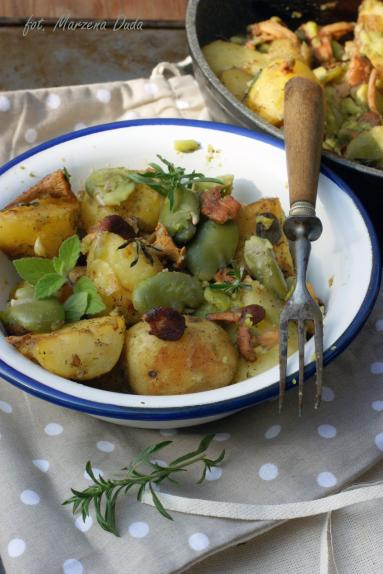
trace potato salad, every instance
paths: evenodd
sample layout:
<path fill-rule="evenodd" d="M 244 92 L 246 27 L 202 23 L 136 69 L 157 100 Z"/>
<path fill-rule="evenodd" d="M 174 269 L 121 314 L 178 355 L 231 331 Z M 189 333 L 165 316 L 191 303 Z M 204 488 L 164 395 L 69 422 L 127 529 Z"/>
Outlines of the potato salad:
<path fill-rule="evenodd" d="M 72 191 L 69 172 L 57 169 L 0 211 L 0 249 L 11 259 L 20 277 L 0 315 L 9 343 L 25 356 L 55 375 L 107 390 L 148 395 L 169 395 L 211 390 L 237 382 L 258 374 L 278 364 L 279 314 L 294 283 L 294 268 L 283 227 L 284 215 L 278 198 L 265 198 L 244 206 L 232 195 L 233 175 L 207 177 L 195 171 L 189 172 L 160 156 L 143 171 L 120 166 L 99 169 L 89 174 L 81 190 Z M 297 349 L 296 332 L 290 332 L 289 353 Z"/>
<path fill-rule="evenodd" d="M 305 22 L 294 30 L 288 28 L 280 18 L 276 17 L 249 25 L 246 34 L 234 37 L 229 40 L 217 40 L 203 47 L 204 55 L 212 70 L 235 96 L 263 119 L 277 127 L 283 126 L 284 88 L 289 79 L 295 76 L 305 77 L 319 83 L 323 87 L 325 96 L 325 135 L 323 145 L 325 149 L 352 160 L 383 169 L 383 2 L 379 0 L 363 0 L 360 5 L 357 22 L 338 22 L 322 26 L 313 21 Z"/>

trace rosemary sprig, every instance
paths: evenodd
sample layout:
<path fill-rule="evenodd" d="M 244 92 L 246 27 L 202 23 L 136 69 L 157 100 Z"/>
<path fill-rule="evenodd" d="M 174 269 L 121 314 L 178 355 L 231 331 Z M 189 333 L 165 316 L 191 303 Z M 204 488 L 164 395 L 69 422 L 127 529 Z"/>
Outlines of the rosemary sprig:
<path fill-rule="evenodd" d="M 237 294 L 240 289 L 251 288 L 251 285 L 243 282 L 246 272 L 243 267 L 239 267 L 233 266 L 233 269 L 227 272 L 227 276 L 233 277 L 233 280 L 214 283 L 209 286 L 211 290 L 218 291 L 229 295 L 233 295 Z"/>
<path fill-rule="evenodd" d="M 169 445 L 174 441 L 164 441 L 148 447 L 132 460 L 128 467 L 121 469 L 127 473 L 123 479 L 108 479 L 100 475 L 97 479 L 94 474 L 90 460 L 86 465 L 86 471 L 94 484 L 82 491 L 71 489 L 73 496 L 63 502 L 64 506 L 71 504 L 73 513 L 80 511 L 84 522 L 90 511 L 90 507 L 93 503 L 98 524 L 105 530 L 119 537 L 116 523 L 116 505 L 118 497 L 121 493 L 126 495 L 132 487 L 137 487 L 136 495 L 137 500 L 141 501 L 145 491 L 150 491 L 155 507 L 166 518 L 172 520 L 172 518 L 162 504 L 155 491 L 155 486 L 166 480 L 176 483 L 178 482 L 172 477 L 178 473 L 186 471 L 189 466 L 199 463 L 203 465 L 201 477 L 196 484 L 203 483 L 207 471 L 216 466 L 222 461 L 225 455 L 224 449 L 216 459 L 207 458 L 206 452 L 215 435 L 213 433 L 205 436 L 201 441 L 196 449 L 171 461 L 168 466 L 164 467 L 151 460 L 151 456 Z M 149 472 L 145 472 L 142 468 L 144 465 L 149 466 Z"/>
<path fill-rule="evenodd" d="M 169 199 L 170 208 L 173 209 L 175 192 L 178 188 L 191 189 L 193 182 L 211 182 L 219 184 L 223 184 L 222 180 L 215 178 L 210 178 L 206 177 L 201 173 L 193 171 L 187 174 L 184 168 L 175 166 L 174 164 L 157 154 L 157 156 L 165 166 L 167 170 L 157 163 L 149 163 L 151 170 L 141 173 L 130 173 L 129 177 L 136 183 L 142 183 L 147 185 Z"/>

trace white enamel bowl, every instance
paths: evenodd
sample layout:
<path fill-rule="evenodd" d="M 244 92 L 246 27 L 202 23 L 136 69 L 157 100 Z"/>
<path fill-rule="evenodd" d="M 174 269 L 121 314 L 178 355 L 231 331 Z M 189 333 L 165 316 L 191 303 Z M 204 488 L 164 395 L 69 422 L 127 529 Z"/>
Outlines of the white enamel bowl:
<path fill-rule="evenodd" d="M 159 154 L 180 165 L 211 175 L 231 173 L 235 176 L 235 196 L 242 202 L 247 203 L 263 197 L 280 197 L 284 210 L 288 211 L 288 193 L 284 151 L 279 141 L 241 128 L 208 122 L 164 119 L 123 122 L 97 126 L 61 136 L 38 146 L 8 163 L 0 170 L 1 208 L 32 184 L 31 172 L 39 179 L 64 165 L 71 174 L 74 191 L 80 189 L 89 173 L 96 168 L 124 165 L 133 168 L 143 168 Z M 345 184 L 325 168 L 320 177 L 317 211 L 324 228 L 321 238 L 313 244 L 309 268 L 309 278 L 326 307 L 324 326 L 325 363 L 331 361 L 347 346 L 363 325 L 371 310 L 378 291 L 380 279 L 380 256 L 375 232 L 366 213 L 358 200 Z M 275 397 L 278 391 L 278 366 L 258 376 L 218 390 L 175 396 L 141 396 L 98 390 L 51 374 L 18 353 L 0 334 L 0 373 L 4 379 L 24 390 L 45 400 L 123 425 L 151 428 L 183 427 L 214 420 L 256 403 Z M 0 307 L 5 304 L 10 290 L 17 278 L 8 260 L 4 256 L 0 258 Z M 181 155 L 174 152 L 173 143 L 175 139 L 194 139 L 201 143 L 202 149 L 194 153 Z M 315 351 L 311 339 L 306 345 L 307 375 L 313 374 L 315 368 L 310 359 Z M 288 361 L 289 381 L 294 377 L 299 364 L 296 353 Z M 209 144 L 215 149 L 214 153 L 207 154 Z"/>

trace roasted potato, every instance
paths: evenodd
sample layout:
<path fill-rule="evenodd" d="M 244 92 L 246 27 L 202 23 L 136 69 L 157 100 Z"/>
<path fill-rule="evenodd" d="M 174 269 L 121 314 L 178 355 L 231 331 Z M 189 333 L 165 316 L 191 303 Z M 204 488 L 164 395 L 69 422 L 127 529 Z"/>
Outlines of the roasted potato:
<path fill-rule="evenodd" d="M 100 205 L 96 198 L 90 196 L 87 192 L 83 191 L 79 196 L 81 208 L 81 218 L 82 226 L 86 232 L 98 222 L 108 215 L 115 214 L 125 217 L 133 217 L 137 218 L 139 227 L 144 231 L 149 232 L 153 231 L 158 223 L 160 212 L 164 199 L 160 194 L 144 184 L 136 184 L 136 188 L 128 198 L 128 199 L 115 206 Z"/>
<path fill-rule="evenodd" d="M 109 232 L 96 232 L 85 237 L 82 244 L 83 251 L 87 254 L 87 275 L 94 283 L 108 310 L 118 307 L 128 323 L 133 323 L 139 319 L 139 315 L 135 310 L 132 303 L 132 294 L 134 289 L 142 280 L 154 275 L 162 270 L 162 266 L 155 253 L 151 251 L 152 263 L 137 246 L 134 241 L 122 250 L 118 248 L 126 242 L 119 235 Z M 132 266 L 136 258 L 137 262 Z"/>
<path fill-rule="evenodd" d="M 297 76 L 307 78 L 317 83 L 319 83 L 315 75 L 307 64 L 298 59 L 290 61 L 285 59 L 281 59 L 273 62 L 264 68 L 257 79 L 250 88 L 246 102 L 251 109 L 265 120 L 276 126 L 281 126 L 283 122 L 284 104 L 284 88 L 289 79 Z"/>
<path fill-rule="evenodd" d="M 64 240 L 77 232 L 79 217 L 79 204 L 76 196 L 72 193 L 64 172 L 60 170 L 53 173 L 22 194 L 13 202 L 0 211 L 0 249 L 11 258 L 36 255 L 44 257 L 52 257 L 58 253 L 59 247 Z"/>
<path fill-rule="evenodd" d="M 267 55 L 259 53 L 252 49 L 245 46 L 222 40 L 216 40 L 205 46 L 202 50 L 205 57 L 209 65 L 215 74 L 219 76 L 226 70 L 236 67 L 241 68 L 250 74 L 254 74 L 263 66 L 267 63 Z"/>
<path fill-rule="evenodd" d="M 51 333 L 39 334 L 29 334 L 19 337 L 8 337 L 8 341 L 20 352 L 28 358 L 33 360 L 52 373 L 72 380 L 84 381 L 96 378 L 110 371 L 116 364 L 119 359 L 124 344 L 125 326 L 124 318 L 117 316 L 104 317 L 84 320 L 66 326 Z"/>
<path fill-rule="evenodd" d="M 241 101 L 243 100 L 247 91 L 249 83 L 252 81 L 253 76 L 245 71 L 241 69 L 237 68 L 230 68 L 222 73 L 220 77 L 221 81 L 234 96 Z"/>
<path fill-rule="evenodd" d="M 262 221 L 262 216 L 269 214 L 273 215 L 279 225 L 279 232 L 280 238 L 275 242 L 277 235 L 268 237 L 266 233 L 265 237 L 269 239 L 273 245 L 273 249 L 279 266 L 283 272 L 285 276 L 293 276 L 295 273 L 287 239 L 283 232 L 283 225 L 285 216 L 278 198 L 267 198 L 242 206 L 237 219 L 238 228 L 239 228 L 240 239 L 236 254 L 236 259 L 241 260 L 243 256 L 243 252 L 244 242 L 253 235 L 257 235 L 257 224 Z M 274 231 L 271 227 L 270 232 Z"/>
<path fill-rule="evenodd" d="M 172 395 L 209 390 L 225 386 L 231 383 L 237 366 L 237 353 L 228 336 L 222 327 L 208 320 L 186 316 L 186 329 L 182 337 L 176 341 L 166 341 L 149 334 L 149 325 L 145 322 L 139 322 L 127 331 L 125 345 L 122 357 L 128 382 L 133 391 L 138 394 L 149 395 Z"/>

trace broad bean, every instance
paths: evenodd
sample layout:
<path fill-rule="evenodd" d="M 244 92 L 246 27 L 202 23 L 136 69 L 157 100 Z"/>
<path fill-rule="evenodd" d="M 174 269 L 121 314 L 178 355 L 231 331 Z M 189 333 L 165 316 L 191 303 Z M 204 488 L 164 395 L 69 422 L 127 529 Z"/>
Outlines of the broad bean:
<path fill-rule="evenodd" d="M 65 316 L 64 309 L 57 299 L 53 299 L 36 300 L 26 299 L 14 300 L 13 304 L 9 303 L 4 310 L 0 314 L 0 318 L 8 330 L 13 333 L 33 332 L 38 333 L 50 332 L 57 329 L 63 325 L 65 320 Z"/>
<path fill-rule="evenodd" d="M 86 192 L 91 196 L 95 198 L 100 205 L 107 206 L 117 206 L 127 199 L 135 189 L 135 183 L 129 178 L 129 170 L 123 167 L 100 169 L 93 172 L 87 179 L 85 183 Z"/>
<path fill-rule="evenodd" d="M 211 280 L 220 267 L 226 266 L 233 259 L 239 240 L 239 234 L 237 224 L 233 221 L 229 221 L 224 224 L 218 224 L 209 219 L 201 225 L 187 252 L 186 260 L 186 264 L 191 273 L 201 280 Z"/>
<path fill-rule="evenodd" d="M 197 194 L 190 190 L 177 188 L 174 193 L 174 202 L 171 208 L 168 197 L 164 202 L 160 215 L 159 221 L 165 226 L 167 230 L 177 243 L 187 243 L 195 234 L 196 230 L 196 226 L 199 220 L 199 198 Z"/>
<path fill-rule="evenodd" d="M 282 272 L 277 263 L 271 243 L 266 239 L 257 236 L 253 236 L 245 242 L 244 251 L 244 258 L 246 266 L 251 276 L 261 282 L 266 288 L 272 290 L 280 299 L 285 299 L 288 291 L 288 287 Z"/>
<path fill-rule="evenodd" d="M 157 274 L 142 281 L 133 291 L 133 307 L 142 314 L 152 309 L 158 307 L 171 307 L 182 313 L 185 307 L 190 308 L 198 308 L 202 303 L 204 299 L 202 286 L 196 278 L 181 272 L 165 272 L 156 273 Z"/>

